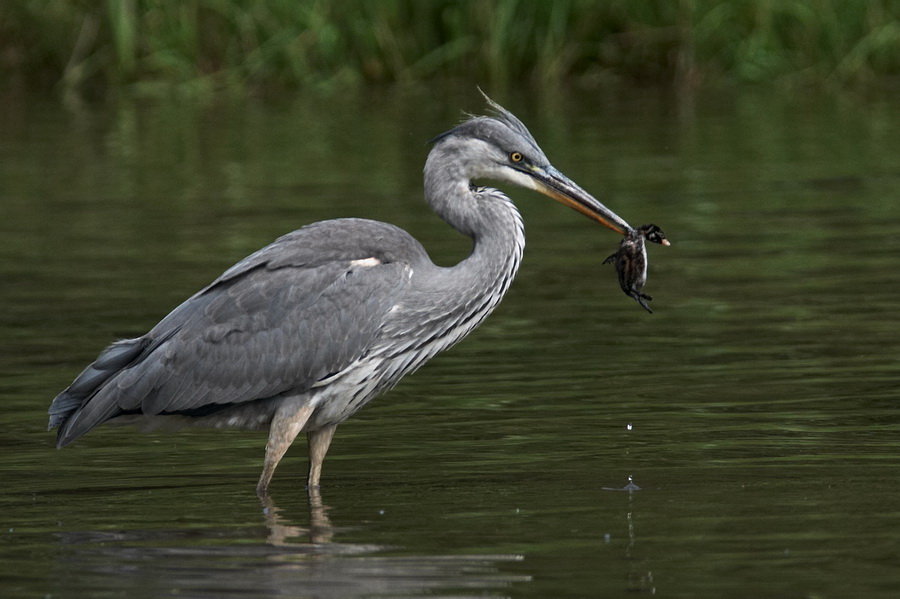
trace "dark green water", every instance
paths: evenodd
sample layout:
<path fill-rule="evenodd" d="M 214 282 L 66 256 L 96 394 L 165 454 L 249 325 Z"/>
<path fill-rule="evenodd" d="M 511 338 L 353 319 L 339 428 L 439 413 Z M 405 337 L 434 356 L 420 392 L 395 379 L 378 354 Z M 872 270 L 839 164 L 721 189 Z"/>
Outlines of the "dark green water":
<path fill-rule="evenodd" d="M 740 93 L 681 100 L 652 91 L 528 101 L 510 94 L 499 99 L 526 121 L 553 163 L 635 225 L 652 221 L 663 227 L 674 246 L 650 248 L 653 316 L 622 294 L 604 258 L 617 247 L 617 236 L 531 191 L 509 190 L 525 216 L 529 243 L 521 273 L 501 307 L 477 332 L 340 427 L 325 465 L 321 503 L 309 500 L 303 488 L 306 449 L 298 443 L 275 474 L 271 505 L 262 506 L 254 493 L 266 437 L 261 433 L 190 430 L 172 434 L 140 434 L 129 428 L 102 427 L 61 452 L 45 430 L 47 404 L 110 340 L 140 334 L 226 267 L 284 232 L 323 218 L 353 215 L 392 221 L 412 231 L 442 264 L 464 257 L 469 244 L 431 214 L 421 199 L 421 170 L 430 139 L 482 104 L 474 88 L 429 95 L 380 95 L 342 100 L 201 107 L 190 101 L 69 110 L 38 99 L 4 99 L 0 120 L 0 582 L 3 597 L 320 597 L 401 596 L 612 597 L 654 593 L 666 597 L 896 597 L 900 591 L 900 412 L 897 395 L 900 294 L 900 107 L 890 100 Z M 642 491 L 618 492 L 630 475 Z"/>

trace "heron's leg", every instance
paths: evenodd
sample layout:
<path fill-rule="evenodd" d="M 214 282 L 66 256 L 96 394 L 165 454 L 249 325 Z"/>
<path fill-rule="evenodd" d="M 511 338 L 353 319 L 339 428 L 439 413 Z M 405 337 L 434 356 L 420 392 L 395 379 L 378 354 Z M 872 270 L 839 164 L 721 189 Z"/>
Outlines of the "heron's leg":
<path fill-rule="evenodd" d="M 289 409 L 285 406 L 277 411 L 271 423 L 263 470 L 257 486 L 257 494 L 263 496 L 267 494 L 269 484 L 278 463 L 308 420 L 313 411 L 313 406 L 305 402 L 299 409 Z"/>
<path fill-rule="evenodd" d="M 333 424 L 307 433 L 309 452 L 309 464 L 308 487 L 311 491 L 319 487 L 320 478 L 323 461 L 327 452 L 337 425 Z"/>

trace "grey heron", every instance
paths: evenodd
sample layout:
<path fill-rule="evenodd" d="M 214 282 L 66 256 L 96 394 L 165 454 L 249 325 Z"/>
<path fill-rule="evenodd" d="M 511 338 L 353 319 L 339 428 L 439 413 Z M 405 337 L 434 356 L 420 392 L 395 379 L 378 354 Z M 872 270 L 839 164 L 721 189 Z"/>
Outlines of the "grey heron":
<path fill-rule="evenodd" d="M 625 221 L 553 167 L 521 120 L 485 96 L 491 116 L 474 116 L 434 139 L 424 167 L 425 196 L 435 213 L 474 242 L 471 254 L 452 268 L 433 264 L 423 246 L 406 232 L 388 223 L 352 218 L 318 222 L 293 231 L 235 264 L 210 284 L 176 307 L 144 336 L 114 342 L 51 402 L 48 430 L 58 426 L 57 447 L 63 447 L 103 423 L 115 419 L 150 423 L 159 419 L 210 426 L 269 430 L 263 469 L 256 492 L 266 495 L 275 467 L 300 432 L 307 433 L 309 458 L 308 487 L 318 488 L 324 458 L 338 425 L 436 354 L 457 343 L 485 319 L 506 293 L 519 267 L 525 242 L 522 218 L 511 200 L 497 189 L 474 184 L 486 179 L 533 189 L 571 207 L 622 235 L 632 229 Z"/>

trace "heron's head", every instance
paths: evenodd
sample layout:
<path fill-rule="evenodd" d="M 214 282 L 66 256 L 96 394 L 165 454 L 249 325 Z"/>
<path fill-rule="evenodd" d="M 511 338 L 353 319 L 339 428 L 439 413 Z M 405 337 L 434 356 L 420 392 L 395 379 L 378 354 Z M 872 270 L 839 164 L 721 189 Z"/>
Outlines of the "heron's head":
<path fill-rule="evenodd" d="M 476 179 L 487 179 L 514 184 L 537 191 L 570 207 L 621 234 L 632 229 L 624 220 L 555 168 L 551 164 L 526 127 L 518 118 L 485 95 L 493 115 L 473 117 L 434 139 L 435 149 L 428 161 L 440 161 L 433 165 L 454 179 L 467 182 Z"/>

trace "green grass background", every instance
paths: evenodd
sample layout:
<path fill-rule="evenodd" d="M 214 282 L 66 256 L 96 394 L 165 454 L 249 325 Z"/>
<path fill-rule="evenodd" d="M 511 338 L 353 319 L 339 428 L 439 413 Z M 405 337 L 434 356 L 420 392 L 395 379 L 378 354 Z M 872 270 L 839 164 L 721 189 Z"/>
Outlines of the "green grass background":
<path fill-rule="evenodd" d="M 419 84 L 456 78 L 491 86 L 603 85 L 612 82 L 693 85 L 751 82 L 847 87 L 895 85 L 900 73 L 900 0 L 310 0 L 5 0 L 0 3 L 0 87 L 24 87 L 92 95 L 113 89 L 150 90 L 175 86 L 198 91 L 228 89 L 243 93 L 300 88 L 335 91 L 372 84 Z"/>

